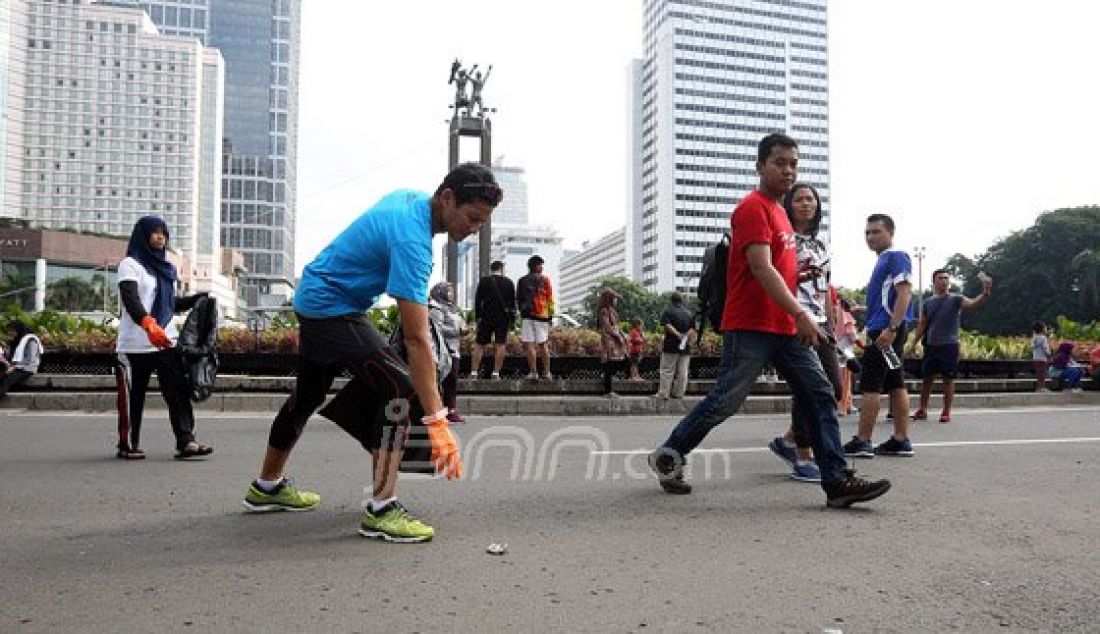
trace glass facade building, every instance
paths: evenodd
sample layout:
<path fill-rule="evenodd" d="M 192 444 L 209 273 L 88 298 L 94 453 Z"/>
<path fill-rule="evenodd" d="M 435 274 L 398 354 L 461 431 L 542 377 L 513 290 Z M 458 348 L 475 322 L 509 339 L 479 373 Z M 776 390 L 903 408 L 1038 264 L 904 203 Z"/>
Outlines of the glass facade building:
<path fill-rule="evenodd" d="M 757 186 L 756 147 L 762 137 L 772 132 L 786 132 L 800 143 L 799 180 L 816 186 L 823 203 L 822 237 L 828 240 L 829 216 L 828 68 L 826 0 L 644 0 L 644 57 L 631 65 L 631 191 L 626 240 L 631 276 L 652 291 L 695 292 L 705 249 L 729 230 L 730 214 L 739 200 Z"/>
<path fill-rule="evenodd" d="M 248 273 L 244 283 L 246 303 L 252 307 L 282 303 L 285 298 L 280 292 L 294 277 L 298 80 L 300 29 L 300 0 L 126 0 L 142 7 L 164 33 L 195 37 L 207 45 L 218 49 L 225 61 L 225 102 L 223 126 L 221 206 L 219 236 L 221 246 L 242 252 Z"/>

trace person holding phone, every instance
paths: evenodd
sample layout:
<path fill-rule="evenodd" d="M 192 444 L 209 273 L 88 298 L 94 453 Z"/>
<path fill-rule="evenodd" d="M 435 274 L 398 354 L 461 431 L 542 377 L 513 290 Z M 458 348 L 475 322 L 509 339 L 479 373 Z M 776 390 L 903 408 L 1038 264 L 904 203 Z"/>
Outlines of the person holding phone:
<path fill-rule="evenodd" d="M 912 354 L 918 341 L 923 345 L 922 385 L 918 409 L 911 415 L 914 421 L 927 420 L 927 412 L 934 380 L 937 375 L 943 378 L 943 407 L 938 422 L 947 423 L 951 422 L 951 410 L 955 389 L 954 382 L 959 364 L 961 317 L 963 311 L 978 308 L 985 304 L 991 296 L 992 279 L 983 273 L 979 275 L 982 286 L 980 294 L 974 298 L 968 298 L 961 294 L 950 292 L 950 277 L 946 269 L 937 269 L 933 274 L 933 297 L 925 301 L 921 318 L 906 352 Z"/>

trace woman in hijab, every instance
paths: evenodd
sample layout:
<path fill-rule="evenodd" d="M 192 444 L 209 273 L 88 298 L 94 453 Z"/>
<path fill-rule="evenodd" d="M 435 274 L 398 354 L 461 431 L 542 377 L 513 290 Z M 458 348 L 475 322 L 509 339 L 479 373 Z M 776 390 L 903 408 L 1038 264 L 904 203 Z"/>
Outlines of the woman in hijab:
<path fill-rule="evenodd" d="M 168 407 L 171 426 L 176 439 L 176 459 L 183 459 L 209 455 L 214 449 L 196 442 L 188 376 L 182 357 L 173 348 L 179 334 L 171 320 L 174 313 L 190 309 L 203 293 L 187 297 L 176 297 L 177 271 L 166 255 L 169 233 L 166 223 L 158 217 L 146 216 L 138 220 L 132 232 L 126 256 L 118 266 L 118 283 L 123 307 L 116 346 L 119 362 L 116 373 L 119 411 L 117 457 L 121 459 L 142 459 L 146 456 L 140 448 L 140 433 L 146 393 L 151 375 L 156 371 L 161 393 Z"/>
<path fill-rule="evenodd" d="M 11 356 L 10 360 L 4 359 L 4 371 L 0 387 L 0 398 L 4 397 L 11 388 L 23 383 L 37 372 L 41 355 L 44 349 L 38 337 L 32 333 L 21 320 L 12 320 L 8 325 L 8 330 L 13 334 L 13 338 L 9 345 Z"/>
<path fill-rule="evenodd" d="M 1077 392 L 1081 390 L 1080 384 L 1084 374 L 1084 368 L 1073 359 L 1074 342 L 1066 341 L 1060 344 L 1052 359 L 1050 373 L 1051 378 L 1061 378 L 1061 388 Z"/>
<path fill-rule="evenodd" d="M 600 294 L 598 302 L 598 325 L 601 338 L 601 354 L 603 366 L 603 394 L 610 396 L 614 395 L 612 388 L 612 379 L 615 371 L 624 365 L 624 361 L 627 342 L 625 335 L 622 330 L 618 313 L 615 307 L 616 302 L 621 296 L 613 289 L 606 289 Z"/>
<path fill-rule="evenodd" d="M 449 282 L 439 282 L 430 291 L 429 308 L 438 315 L 443 336 L 448 349 L 452 357 L 451 371 L 444 379 L 442 385 L 443 390 L 442 397 L 444 405 L 448 408 L 449 412 L 447 417 L 450 422 L 458 424 L 463 423 L 464 419 L 457 413 L 457 380 L 459 371 L 460 349 L 460 338 L 466 328 L 465 322 L 454 304 L 453 290 Z"/>

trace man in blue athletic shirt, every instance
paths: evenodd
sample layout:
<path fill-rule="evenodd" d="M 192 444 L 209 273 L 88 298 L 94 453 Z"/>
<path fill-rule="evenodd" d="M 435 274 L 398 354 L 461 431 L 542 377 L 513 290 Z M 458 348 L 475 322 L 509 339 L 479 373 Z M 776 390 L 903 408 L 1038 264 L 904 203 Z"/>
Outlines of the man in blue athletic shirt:
<path fill-rule="evenodd" d="M 900 366 L 891 368 L 885 356 L 892 350 L 900 361 L 906 339 L 906 325 L 911 319 L 910 305 L 912 269 L 910 258 L 905 252 L 893 250 L 894 223 L 890 215 L 874 214 L 868 217 L 865 232 L 865 239 L 869 248 L 879 255 L 866 290 L 867 296 L 866 326 L 868 338 L 863 357 L 860 387 L 862 393 L 858 434 L 843 446 L 845 455 L 872 459 L 875 455 L 914 456 L 908 434 L 908 400 L 903 371 Z M 880 394 L 889 394 L 890 408 L 893 415 L 894 433 L 888 440 L 872 448 L 871 439 L 873 428 L 878 414 Z"/>
<path fill-rule="evenodd" d="M 432 236 L 444 232 L 457 242 L 478 231 L 504 196 L 490 169 L 469 162 L 452 169 L 433 195 L 401 189 L 384 197 L 352 223 L 305 268 L 293 302 L 299 321 L 299 366 L 295 389 L 274 419 L 260 476 L 250 485 L 243 504 L 252 512 L 309 510 L 321 503 L 319 494 L 299 489 L 283 474 L 285 464 L 310 415 L 322 404 L 335 376 L 347 368 L 387 407 L 387 417 L 394 428 L 382 434 L 381 447 L 369 449 L 374 461 L 373 496 L 364 509 L 359 531 L 363 536 L 401 542 L 424 542 L 434 537 L 434 529 L 409 513 L 396 499 L 397 474 L 409 422 L 410 403 L 414 396 L 427 414 L 423 419 L 432 447 L 432 463 L 450 479 L 461 477 L 462 465 L 438 389 L 434 354 L 429 333 L 428 284 L 433 265 Z M 408 359 L 407 367 L 370 324 L 365 314 L 384 292 L 397 301 Z"/>

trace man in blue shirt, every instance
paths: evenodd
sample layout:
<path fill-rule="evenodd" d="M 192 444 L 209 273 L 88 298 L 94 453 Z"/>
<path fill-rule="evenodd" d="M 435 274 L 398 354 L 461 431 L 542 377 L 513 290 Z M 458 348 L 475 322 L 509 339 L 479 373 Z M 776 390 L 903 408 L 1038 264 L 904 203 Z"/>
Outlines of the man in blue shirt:
<path fill-rule="evenodd" d="M 908 397 L 900 361 L 906 338 L 906 324 L 910 317 L 910 305 L 912 268 L 910 258 L 905 252 L 893 250 L 894 223 L 890 215 L 874 214 L 867 218 L 865 237 L 868 247 L 879 255 L 866 290 L 867 296 L 866 326 L 868 338 L 863 357 L 860 387 L 862 394 L 857 435 L 844 445 L 845 455 L 872 459 L 875 455 L 914 456 L 908 434 Z M 871 435 L 879 412 L 879 394 L 889 394 L 895 432 L 890 439 L 872 448 Z"/>
<path fill-rule="evenodd" d="M 335 377 L 345 369 L 350 371 L 385 408 L 388 425 L 377 448 L 372 447 L 374 482 L 372 497 L 364 509 L 359 531 L 363 536 L 399 542 L 424 542 L 434 537 L 434 529 L 410 514 L 396 499 L 397 474 L 410 422 L 411 402 L 415 396 L 426 415 L 422 420 L 432 444 L 431 459 L 437 470 L 451 479 L 461 477 L 462 464 L 446 419 L 448 413 L 439 394 L 434 355 L 429 332 L 428 284 L 432 268 L 432 236 L 444 232 L 457 242 L 478 231 L 504 196 L 490 169 L 470 162 L 454 168 L 433 195 L 401 189 L 384 197 L 352 223 L 305 268 L 293 302 L 299 321 L 299 367 L 294 390 L 272 423 L 267 450 L 259 478 L 250 485 L 243 504 L 252 512 L 311 510 L 321 502 L 318 494 L 296 488 L 283 474 L 287 460 L 310 415 L 322 404 Z M 408 360 L 407 367 L 370 324 L 365 314 L 384 292 L 397 301 Z"/>
<path fill-rule="evenodd" d="M 922 383 L 919 408 L 912 416 L 913 420 L 927 420 L 927 410 L 935 377 L 941 375 L 943 383 L 943 407 L 939 420 L 942 424 L 951 421 L 950 415 L 954 394 L 954 384 L 959 358 L 961 318 L 962 311 L 977 308 L 985 304 L 991 294 L 992 279 L 988 277 L 982 277 L 982 290 L 977 298 L 968 298 L 961 294 L 949 292 L 950 278 L 946 269 L 937 269 L 933 274 L 933 297 L 925 301 L 921 318 L 906 352 L 911 353 L 919 341 L 923 344 Z"/>

